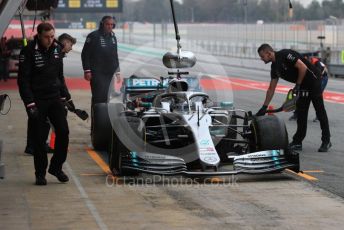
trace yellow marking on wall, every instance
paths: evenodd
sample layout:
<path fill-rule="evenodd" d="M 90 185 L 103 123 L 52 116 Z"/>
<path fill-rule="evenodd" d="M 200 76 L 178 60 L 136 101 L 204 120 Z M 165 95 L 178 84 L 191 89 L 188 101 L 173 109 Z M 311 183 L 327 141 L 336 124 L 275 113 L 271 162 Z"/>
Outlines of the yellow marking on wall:
<path fill-rule="evenodd" d="M 69 0 L 68 4 L 69 6 L 69 8 L 80 8 L 81 5 L 80 0 Z"/>
<path fill-rule="evenodd" d="M 106 3 L 106 8 L 118 8 L 118 0 L 107 0 Z"/>

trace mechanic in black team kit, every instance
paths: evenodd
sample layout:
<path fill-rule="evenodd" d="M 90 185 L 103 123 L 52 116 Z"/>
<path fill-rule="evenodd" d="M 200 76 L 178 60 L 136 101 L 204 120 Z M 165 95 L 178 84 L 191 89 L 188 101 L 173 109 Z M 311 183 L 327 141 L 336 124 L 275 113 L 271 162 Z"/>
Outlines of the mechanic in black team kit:
<path fill-rule="evenodd" d="M 115 27 L 115 21 L 113 17 L 109 16 L 104 16 L 99 25 L 99 29 L 90 33 L 87 37 L 81 54 L 85 80 L 90 81 L 92 94 L 92 109 L 94 104 L 107 102 L 109 87 L 113 77 L 115 75 L 118 81 L 120 81 L 120 72 L 117 48 L 117 40 L 113 30 Z"/>
<path fill-rule="evenodd" d="M 59 36 L 57 41 L 55 40 L 54 42 L 61 46 L 62 50 L 61 49 L 63 58 L 64 57 L 71 51 L 74 44 L 76 44 L 76 39 L 70 35 L 65 33 L 64 33 Z M 30 117 L 28 118 L 27 141 L 26 147 L 24 152 L 31 155 L 34 155 L 34 146 L 33 148 L 34 142 L 34 136 L 36 135 L 34 132 L 34 123 Z M 47 139 L 49 134 L 50 129 L 50 125 L 48 119 L 45 125 L 45 133 L 44 131 L 46 138 L 44 139 Z M 50 148 L 50 147 L 47 143 L 45 148 L 47 153 L 53 153 L 54 149 Z M 73 102 L 69 101 L 70 106 L 74 106 Z"/>
<path fill-rule="evenodd" d="M 47 185 L 45 177 L 48 164 L 48 159 L 45 148 L 46 134 L 46 123 L 47 117 L 54 127 L 56 135 L 55 150 L 50 162 L 48 172 L 56 177 L 61 182 L 66 182 L 70 179 L 62 170 L 62 166 L 66 159 L 69 140 L 69 129 L 65 114 L 65 101 L 70 101 L 71 97 L 65 84 L 63 73 L 63 57 L 62 48 L 54 41 L 55 32 L 54 27 L 48 23 L 40 23 L 37 28 L 37 34 L 34 40 L 22 49 L 20 56 L 18 82 L 20 95 L 25 105 L 28 115 L 33 122 L 34 134 L 34 160 L 36 180 L 36 185 Z"/>
<path fill-rule="evenodd" d="M 280 78 L 295 84 L 293 91 L 300 96 L 297 102 L 298 117 L 297 120 L 297 130 L 290 145 L 290 148 L 296 150 L 302 150 L 302 142 L 306 135 L 307 127 L 307 120 L 310 103 L 312 100 L 322 131 L 322 143 L 318 151 L 321 152 L 327 152 L 331 146 L 330 137 L 330 133 L 328 119 L 324 104 L 321 87 L 321 74 L 319 69 L 318 69 L 296 51 L 289 49 L 285 49 L 275 52 L 269 44 L 262 44 L 258 49 L 258 53 L 260 57 L 266 64 L 272 61 L 271 68 L 271 79 L 269 87 L 267 91 L 265 100 L 263 105 L 256 115 L 261 116 L 265 114 L 268 106 L 272 99 L 279 79 Z"/>

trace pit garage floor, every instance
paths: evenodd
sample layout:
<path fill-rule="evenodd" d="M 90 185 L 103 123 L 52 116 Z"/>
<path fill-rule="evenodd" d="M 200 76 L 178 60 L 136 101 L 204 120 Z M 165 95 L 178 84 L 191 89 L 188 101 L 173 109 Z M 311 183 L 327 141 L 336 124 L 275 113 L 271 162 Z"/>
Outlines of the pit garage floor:
<path fill-rule="evenodd" d="M 48 186 L 34 186 L 34 178 L 33 157 L 23 153 L 26 141 L 26 113 L 17 91 L 7 91 L 12 100 L 12 107 L 8 116 L 0 116 L 1 138 L 4 144 L 2 160 L 5 164 L 6 174 L 4 179 L 0 180 L 0 229 L 193 229 L 335 229 L 342 229 L 344 222 L 344 204 L 343 199 L 312 185 L 305 179 L 289 172 L 275 175 L 257 176 L 243 176 L 190 181 L 184 178 L 164 178 L 145 175 L 135 180 L 131 178 L 115 178 L 107 174 L 107 166 L 106 157 L 90 148 L 90 122 L 83 122 L 74 115 L 69 113 L 70 136 L 69 155 L 63 170 L 71 177 L 69 183 L 61 184 L 52 175 L 47 175 Z M 89 111 L 90 92 L 83 90 L 73 90 L 72 94 L 76 105 Z"/>

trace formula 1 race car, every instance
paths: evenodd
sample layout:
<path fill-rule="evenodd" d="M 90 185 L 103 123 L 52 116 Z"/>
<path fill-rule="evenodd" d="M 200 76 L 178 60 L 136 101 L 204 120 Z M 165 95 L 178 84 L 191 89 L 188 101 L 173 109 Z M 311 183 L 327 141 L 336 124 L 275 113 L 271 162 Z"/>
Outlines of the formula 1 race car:
<path fill-rule="evenodd" d="M 215 99 L 212 92 L 203 92 L 199 79 L 194 77 L 182 77 L 189 72 L 179 72 L 183 68 L 190 68 L 195 65 L 196 59 L 193 53 L 181 50 L 179 31 L 176 23 L 173 6 L 173 0 L 170 0 L 177 41 L 177 53 L 167 52 L 163 57 L 163 64 L 168 68 L 178 69 L 168 74 L 177 76 L 157 79 L 148 77 L 142 78 L 133 76 L 125 80 L 122 88 L 123 96 L 122 102 L 112 98 L 107 104 L 96 104 L 94 108 L 94 116 L 98 122 L 98 143 L 103 141 L 101 148 L 108 146 L 109 167 L 113 174 L 122 176 L 143 173 L 166 175 L 206 176 L 232 175 L 241 173 L 254 174 L 273 173 L 288 169 L 299 172 L 299 154 L 288 148 L 288 135 L 284 122 L 274 115 L 258 117 L 252 116 L 252 113 L 234 108 L 232 101 Z"/>
<path fill-rule="evenodd" d="M 127 104 L 119 103 L 108 103 L 108 110 L 112 128 L 111 142 L 108 149 L 110 170 L 117 175 L 126 175 L 140 172 L 153 174 L 172 175 L 180 174 L 187 175 L 231 175 L 241 173 L 253 174 L 279 172 L 287 168 L 295 171 L 299 171 L 299 161 L 298 154 L 288 149 L 288 137 L 285 125 L 277 116 L 254 117 L 248 112 L 234 109 L 232 103 L 224 101 L 219 104 L 214 103 L 207 93 L 196 91 L 189 91 L 186 79 L 169 79 L 167 87 L 163 82 L 157 83 L 149 79 L 135 78 L 140 84 L 133 87 L 131 83 L 133 79 L 127 79 L 130 84 L 125 88 L 126 92 L 141 89 L 141 95 L 127 95 Z M 158 88 L 166 87 L 165 92 L 153 91 L 154 96 L 148 92 L 142 93 L 144 87 L 153 84 Z M 133 98 L 138 103 L 131 103 Z"/>

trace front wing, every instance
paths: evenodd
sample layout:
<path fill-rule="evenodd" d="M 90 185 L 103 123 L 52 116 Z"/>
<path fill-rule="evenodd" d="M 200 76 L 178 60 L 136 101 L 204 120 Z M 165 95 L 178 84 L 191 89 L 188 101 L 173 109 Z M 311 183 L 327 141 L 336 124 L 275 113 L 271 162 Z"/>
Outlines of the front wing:
<path fill-rule="evenodd" d="M 188 170 L 186 163 L 182 158 L 153 153 L 141 152 L 131 152 L 127 155 L 122 157 L 122 169 L 137 172 L 161 175 L 174 175 L 197 176 L 220 176 L 242 174 L 258 174 L 275 173 L 283 171 L 285 169 L 289 169 L 299 173 L 299 156 L 297 152 L 281 150 L 269 150 L 265 151 L 261 151 L 233 157 L 233 170 L 229 171 L 221 171 L 220 169 L 216 171 L 192 171 Z"/>

